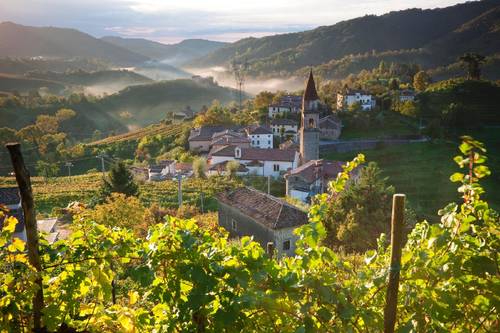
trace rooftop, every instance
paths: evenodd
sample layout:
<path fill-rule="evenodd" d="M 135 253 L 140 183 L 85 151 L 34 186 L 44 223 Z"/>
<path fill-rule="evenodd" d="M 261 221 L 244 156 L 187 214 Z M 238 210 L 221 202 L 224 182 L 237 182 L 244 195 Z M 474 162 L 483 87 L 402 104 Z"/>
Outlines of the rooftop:
<path fill-rule="evenodd" d="M 271 125 L 282 126 L 298 126 L 298 122 L 296 120 L 290 119 L 280 119 L 276 118 L 271 121 Z"/>
<path fill-rule="evenodd" d="M 318 100 L 319 98 L 317 92 L 313 75 L 312 70 L 311 70 L 309 74 L 308 80 L 306 86 L 305 92 L 304 93 L 303 100 L 308 101 Z"/>
<path fill-rule="evenodd" d="M 265 227 L 276 230 L 277 229 L 297 227 L 308 223 L 308 218 L 306 213 L 280 199 L 248 187 L 243 187 L 231 191 L 218 194 L 217 198 L 220 202 L 225 204 L 238 210 L 245 215 L 251 218 Z"/>
<path fill-rule="evenodd" d="M 345 162 L 337 161 L 319 160 L 311 160 L 297 168 L 294 169 L 287 172 L 286 177 L 293 176 L 299 176 L 309 183 L 314 182 L 317 178 L 329 179 L 333 179 L 337 177 L 338 173 L 344 169 L 342 167 Z"/>
<path fill-rule="evenodd" d="M 295 160 L 296 152 L 295 150 L 269 149 L 250 148 L 241 148 L 241 160 L 247 160 L 270 161 L 283 161 L 292 162 Z M 221 156 L 234 157 L 236 146 L 227 146 L 220 149 L 214 151 L 210 153 L 210 156 Z"/>
<path fill-rule="evenodd" d="M 272 134 L 272 131 L 268 128 L 263 126 L 257 125 L 259 126 L 251 126 L 248 128 L 247 129 L 248 134 L 251 135 L 270 134 Z"/>
<path fill-rule="evenodd" d="M 0 204 L 3 205 L 12 205 L 19 204 L 21 200 L 19 192 L 19 189 L 16 187 L 3 187 L 5 188 L 0 188 Z"/>

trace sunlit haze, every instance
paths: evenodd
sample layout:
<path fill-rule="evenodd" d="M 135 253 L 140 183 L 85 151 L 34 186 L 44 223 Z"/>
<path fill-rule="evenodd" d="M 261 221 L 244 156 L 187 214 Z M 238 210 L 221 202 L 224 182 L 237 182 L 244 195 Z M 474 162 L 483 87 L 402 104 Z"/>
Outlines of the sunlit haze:
<path fill-rule="evenodd" d="M 418 1 L 402 0 L 367 0 L 351 1 L 329 0 L 254 0 L 250 1 L 208 0 L 84 0 L 0 0 L 0 21 L 11 21 L 25 25 L 66 27 L 78 29 L 98 37 L 109 35 L 144 38 L 169 43 L 191 38 L 200 38 L 223 41 L 232 41 L 251 36 L 258 37 L 280 33 L 300 31 L 323 25 L 330 25 L 340 21 L 370 14 L 381 14 L 391 11 L 416 7 L 421 8 L 443 7 L 459 3 L 455 0 L 422 0 Z"/>

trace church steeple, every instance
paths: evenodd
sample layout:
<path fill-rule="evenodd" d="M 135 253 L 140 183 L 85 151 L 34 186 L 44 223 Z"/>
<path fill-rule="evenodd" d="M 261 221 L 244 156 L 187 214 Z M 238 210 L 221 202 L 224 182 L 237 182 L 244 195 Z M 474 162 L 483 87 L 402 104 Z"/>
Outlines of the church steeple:
<path fill-rule="evenodd" d="M 312 68 L 310 71 L 303 98 L 304 101 L 310 101 L 319 100 L 312 71 Z"/>
<path fill-rule="evenodd" d="M 314 160 L 319 159 L 319 99 L 315 85 L 314 78 L 311 69 L 307 82 L 303 97 L 303 102 L 301 116 L 300 141 L 300 151 L 301 163 L 305 163 L 310 160 Z"/>

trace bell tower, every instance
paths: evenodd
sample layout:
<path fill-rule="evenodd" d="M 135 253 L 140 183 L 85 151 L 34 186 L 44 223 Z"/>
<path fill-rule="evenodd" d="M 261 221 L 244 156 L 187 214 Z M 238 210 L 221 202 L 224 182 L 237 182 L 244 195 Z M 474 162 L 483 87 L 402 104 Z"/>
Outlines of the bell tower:
<path fill-rule="evenodd" d="M 301 165 L 311 160 L 315 160 L 319 159 L 319 99 L 315 85 L 314 78 L 311 69 L 303 97 L 301 116 L 300 141 L 300 149 Z"/>

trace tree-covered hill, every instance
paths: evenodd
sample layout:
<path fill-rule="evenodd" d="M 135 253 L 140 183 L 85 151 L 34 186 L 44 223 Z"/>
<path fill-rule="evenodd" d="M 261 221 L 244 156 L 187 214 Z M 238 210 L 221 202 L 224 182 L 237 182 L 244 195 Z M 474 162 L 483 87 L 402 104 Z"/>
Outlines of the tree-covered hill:
<path fill-rule="evenodd" d="M 102 37 L 101 39 L 107 42 L 126 49 L 135 53 L 143 55 L 149 58 L 165 62 L 166 63 L 176 65 L 182 65 L 196 58 L 206 55 L 206 54 L 226 45 L 228 43 L 198 39 L 193 39 L 185 40 L 179 43 L 173 44 L 164 44 L 140 38 L 124 38 L 113 36 Z"/>
<path fill-rule="evenodd" d="M 59 58 L 70 58 L 74 57 L 95 58 L 102 59 L 121 66 L 127 66 L 147 61 L 149 58 L 93 37 L 74 29 L 47 27 L 35 27 L 25 26 L 9 22 L 0 23 L 0 57 L 36 57 Z"/>
<path fill-rule="evenodd" d="M 130 124 L 142 125 L 149 124 L 159 121 L 165 118 L 169 112 L 182 111 L 188 104 L 193 110 L 197 111 L 203 106 L 208 106 L 213 100 L 217 100 L 223 103 L 227 103 L 236 99 L 236 91 L 232 89 L 219 86 L 215 84 L 201 83 L 188 79 L 177 79 L 179 80 L 163 81 L 145 85 L 141 85 L 128 87 L 116 94 L 111 95 L 101 100 L 97 104 L 98 108 L 117 116 L 126 112 L 130 113 L 132 117 L 125 120 Z"/>
<path fill-rule="evenodd" d="M 369 53 L 378 54 L 389 51 L 406 53 L 410 50 L 416 50 L 420 53 L 429 55 L 422 61 L 424 65 L 438 66 L 451 62 L 464 51 L 475 51 L 488 54 L 500 52 L 500 44 L 492 41 L 500 38 L 498 28 L 498 11 L 500 0 L 488 0 L 487 1 L 469 2 L 449 7 L 429 10 L 411 9 L 394 12 L 379 16 L 369 15 L 304 32 L 285 34 L 261 38 L 247 38 L 217 50 L 204 57 L 193 62 L 193 67 L 202 67 L 228 64 L 233 60 L 241 61 L 248 60 L 253 74 L 260 75 L 283 72 L 293 72 L 303 67 L 322 64 L 347 57 Z M 420 62 L 418 58 L 414 62 Z"/>

